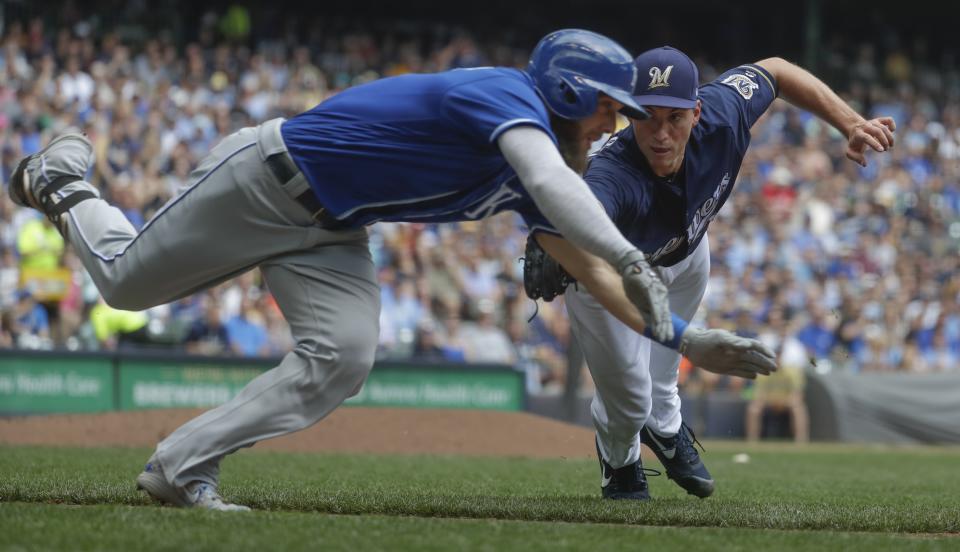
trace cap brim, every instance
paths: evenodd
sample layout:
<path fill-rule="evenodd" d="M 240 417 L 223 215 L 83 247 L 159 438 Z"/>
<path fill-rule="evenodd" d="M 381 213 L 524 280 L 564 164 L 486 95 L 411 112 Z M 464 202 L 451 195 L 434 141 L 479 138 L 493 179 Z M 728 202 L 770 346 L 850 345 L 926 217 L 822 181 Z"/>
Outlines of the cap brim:
<path fill-rule="evenodd" d="M 692 109 L 696 107 L 696 100 L 690 100 L 669 96 L 652 94 L 650 95 L 632 96 L 633 100 L 641 106 L 666 107 L 688 109 Z"/>
<path fill-rule="evenodd" d="M 635 119 L 646 119 L 651 116 L 641 105 L 637 103 L 631 94 L 623 90 L 594 81 L 587 81 L 592 85 L 602 92 L 623 105 L 620 112 L 627 117 Z"/>

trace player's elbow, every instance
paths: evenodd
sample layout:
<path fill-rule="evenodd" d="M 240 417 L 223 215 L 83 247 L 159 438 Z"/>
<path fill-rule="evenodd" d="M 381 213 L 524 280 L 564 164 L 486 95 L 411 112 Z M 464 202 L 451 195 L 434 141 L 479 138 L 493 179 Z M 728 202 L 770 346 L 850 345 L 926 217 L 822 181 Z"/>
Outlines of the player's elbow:
<path fill-rule="evenodd" d="M 755 65 L 760 66 L 772 75 L 775 80 L 779 80 L 785 71 L 794 66 L 795 65 L 781 57 L 776 56 L 761 60 L 755 63 Z"/>
<path fill-rule="evenodd" d="M 129 284 L 120 282 L 99 286 L 99 290 L 104 301 L 107 305 L 114 309 L 128 311 L 142 311 L 154 306 L 158 303 L 153 299 L 149 293 L 144 293 L 142 284 L 132 281 Z"/>
<path fill-rule="evenodd" d="M 766 58 L 757 62 L 757 64 L 761 65 L 766 64 L 786 64 L 791 63 L 783 58 L 778 56 L 774 56 L 772 57 Z"/>
<path fill-rule="evenodd" d="M 110 307 L 114 309 L 126 311 L 143 311 L 152 306 L 135 295 L 115 293 L 103 293 L 102 295 L 105 303 Z"/>
<path fill-rule="evenodd" d="M 537 198 L 541 198 L 550 193 L 549 186 L 549 181 L 545 178 L 541 176 L 528 178 L 522 182 L 523 187 L 534 200 L 536 202 Z"/>

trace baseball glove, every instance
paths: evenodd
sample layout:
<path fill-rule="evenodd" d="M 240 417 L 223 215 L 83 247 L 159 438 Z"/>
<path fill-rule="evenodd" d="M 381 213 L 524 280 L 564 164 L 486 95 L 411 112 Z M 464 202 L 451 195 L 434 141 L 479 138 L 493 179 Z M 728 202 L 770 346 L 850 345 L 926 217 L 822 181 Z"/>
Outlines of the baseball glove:
<path fill-rule="evenodd" d="M 525 255 L 522 259 L 524 263 L 523 269 L 524 287 L 527 296 L 535 301 L 541 298 L 548 302 L 552 301 L 555 297 L 564 293 L 568 285 L 576 281 L 560 266 L 561 265 L 544 251 L 531 233 L 526 240 Z"/>

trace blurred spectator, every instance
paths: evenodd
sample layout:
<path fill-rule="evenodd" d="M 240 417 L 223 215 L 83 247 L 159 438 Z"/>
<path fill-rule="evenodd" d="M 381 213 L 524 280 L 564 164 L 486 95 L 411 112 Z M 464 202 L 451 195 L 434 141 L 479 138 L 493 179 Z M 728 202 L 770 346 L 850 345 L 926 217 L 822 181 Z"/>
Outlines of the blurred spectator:
<path fill-rule="evenodd" d="M 18 348 L 31 349 L 49 349 L 53 346 L 50 337 L 50 324 L 46 310 L 36 300 L 32 293 L 27 290 L 22 290 L 17 293 L 10 330 L 14 342 Z"/>
<path fill-rule="evenodd" d="M 257 308 L 253 300 L 249 298 L 243 298 L 240 313 L 227 320 L 225 325 L 230 349 L 234 354 L 247 357 L 268 355 L 270 350 L 264 316 Z"/>
<path fill-rule="evenodd" d="M 0 251 L 0 309 L 6 310 L 10 308 L 15 304 L 20 280 L 20 273 L 19 264 L 15 256 L 15 252 L 12 248 L 6 247 Z"/>
<path fill-rule="evenodd" d="M 260 311 L 264 313 L 267 335 L 267 355 L 276 356 L 281 356 L 286 354 L 293 349 L 295 343 L 290 328 L 273 298 L 271 294 L 263 297 L 259 307 Z"/>
<path fill-rule="evenodd" d="M 813 302 L 808 310 L 809 316 L 809 322 L 798 330 L 795 337 L 805 347 L 808 356 L 820 362 L 829 359 L 836 340 L 836 324 L 835 319 L 827 316 L 824 312 L 822 307 Z"/>
<path fill-rule="evenodd" d="M 204 355 L 230 354 L 230 339 L 226 326 L 222 323 L 220 307 L 210 295 L 204 297 L 201 317 L 193 321 L 184 340 L 185 349 L 188 353 Z"/>
<path fill-rule="evenodd" d="M 444 347 L 439 343 L 433 322 L 428 321 L 419 324 L 415 332 L 412 357 L 417 360 L 433 362 L 449 361 L 458 362 L 463 360 L 462 355 L 450 354 L 450 350 Z"/>
<path fill-rule="evenodd" d="M 495 324 L 494 317 L 494 305 L 490 299 L 481 299 L 477 305 L 477 322 L 465 325 L 462 333 L 465 346 L 465 357 L 468 362 L 482 363 L 514 364 L 517 359 L 515 348 L 506 332 Z"/>
<path fill-rule="evenodd" d="M 823 43 L 825 75 L 850 103 L 869 113 L 893 114 L 900 130 L 897 148 L 862 168 L 845 160 L 842 139 L 807 114 L 777 101 L 753 128 L 751 147 L 736 184 L 738 191 L 720 212 L 710 230 L 712 274 L 704 304 L 713 324 L 753 336 L 771 332 L 771 318 L 788 317 L 791 335 L 783 337 L 784 346 L 798 344 L 820 371 L 955 371 L 960 350 L 960 68 L 952 56 L 935 54 L 924 43 L 858 44 L 840 36 Z M 291 116 L 352 85 L 383 76 L 487 64 L 523 66 L 529 52 L 510 45 L 523 31 L 510 25 L 484 35 L 439 22 L 391 21 L 389 25 L 346 18 L 287 19 L 274 15 L 261 26 L 257 5 L 204 9 L 192 32 L 139 34 L 87 16 L 75 5 L 72 24 L 55 25 L 55 1 L 43 17 L 5 21 L 0 42 L 0 173 L 5 183 L 22 156 L 35 152 L 66 125 L 79 125 L 94 141 L 98 161 L 90 180 L 139 228 L 181 189 L 195 182 L 198 159 L 229 132 L 269 117 Z M 381 357 L 506 362 L 523 368 L 532 391 L 556 392 L 564 383 L 569 327 L 560 300 L 540 305 L 540 314 L 527 324 L 533 305 L 523 296 L 519 262 L 526 232 L 517 216 L 508 213 L 486 220 L 455 225 L 378 224 L 370 228 L 372 253 L 382 282 Z M 2 197 L 0 203 L 0 346 L 95 348 L 89 316 L 97 300 L 85 273 L 52 226 Z M 250 271 L 201 295 L 142 313 L 171 339 L 182 331 L 181 349 L 206 354 L 271 355 L 285 349 L 291 337 L 257 271 Z M 739 389 L 740 382 L 692 372 L 691 381 L 706 388 Z M 712 67 L 745 60 L 703 59 L 702 72 L 707 79 Z M 46 324 L 36 307 L 38 298 L 45 304 Z M 56 271 L 37 280 L 36 269 Z"/>
<path fill-rule="evenodd" d="M 441 326 L 438 330 L 438 338 L 443 355 L 452 362 L 466 362 L 466 341 L 462 332 L 461 304 L 458 297 L 451 296 L 440 308 Z"/>
<path fill-rule="evenodd" d="M 143 312 L 126 311 L 112 308 L 101 299 L 90 311 L 90 320 L 101 348 L 108 350 L 134 347 L 151 343 L 148 329 L 149 317 Z"/>
<path fill-rule="evenodd" d="M 17 247 L 20 254 L 20 269 L 33 269 L 48 270 L 57 268 L 60 264 L 60 258 L 64 250 L 65 244 L 64 240 L 54 225 L 44 217 L 38 216 L 31 219 L 22 225 L 17 236 Z"/>
<path fill-rule="evenodd" d="M 784 412 L 789 415 L 793 437 L 796 442 L 809 442 L 809 416 L 804 400 L 803 393 L 805 386 L 805 370 L 810 361 L 803 344 L 793 336 L 792 323 L 780 309 L 771 310 L 768 328 L 759 338 L 778 353 L 779 370 L 768 376 L 757 378 L 753 388 L 753 396 L 747 407 L 745 424 L 747 439 L 753 441 L 759 440 L 762 434 L 764 414 Z"/>

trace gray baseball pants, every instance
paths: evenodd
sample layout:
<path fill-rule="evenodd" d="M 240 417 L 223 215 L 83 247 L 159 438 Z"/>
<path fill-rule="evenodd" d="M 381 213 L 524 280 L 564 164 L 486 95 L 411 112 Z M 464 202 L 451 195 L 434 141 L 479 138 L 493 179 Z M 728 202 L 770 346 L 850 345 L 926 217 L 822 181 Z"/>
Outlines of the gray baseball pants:
<path fill-rule="evenodd" d="M 372 366 L 378 342 L 380 295 L 365 229 L 329 231 L 315 224 L 306 208 L 292 199 L 308 187 L 302 173 L 283 184 L 263 162 L 269 155 L 286 151 L 279 133 L 281 119 L 233 133 L 216 146 L 190 176 L 190 183 L 137 233 L 120 211 L 99 198 L 83 201 L 69 211 L 67 236 L 108 304 L 124 310 L 141 310 L 181 298 L 258 267 L 292 330 L 295 346 L 279 365 L 251 381 L 236 397 L 181 426 L 158 445 L 156 455 L 170 483 L 180 486 L 195 480 L 217 485 L 220 461 L 225 455 L 259 441 L 301 430 L 319 421 L 360 388 Z"/>
<path fill-rule="evenodd" d="M 615 469 L 636 462 L 640 456 L 639 432 L 646 425 L 659 435 L 674 435 L 680 430 L 681 421 L 678 382 L 679 353 L 640 335 L 618 320 L 599 304 L 582 286 L 577 292 L 569 288 L 565 296 L 573 333 L 581 347 L 595 384 L 595 395 L 590 407 L 599 446 L 606 461 Z M 693 318 L 703 298 L 709 277 L 710 265 L 708 236 L 704 236 L 701 242 L 690 256 L 673 266 L 659 268 L 662 280 L 668 289 L 671 310 L 687 321 Z"/>

